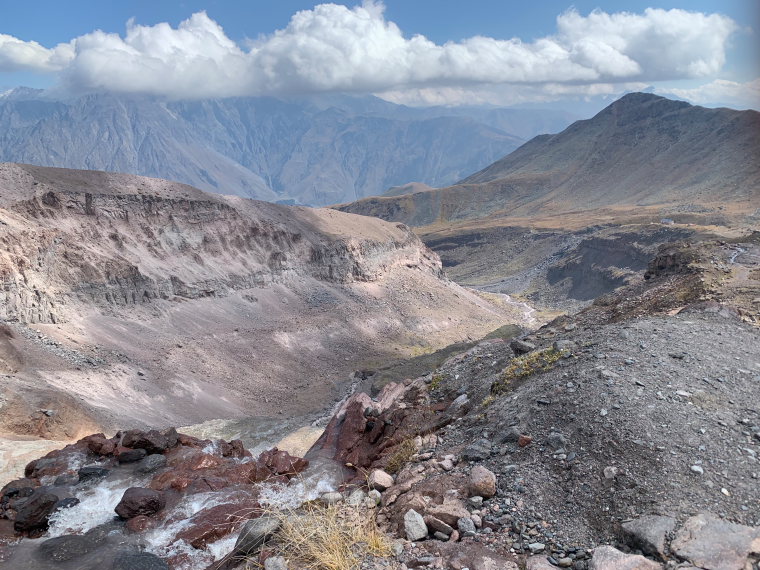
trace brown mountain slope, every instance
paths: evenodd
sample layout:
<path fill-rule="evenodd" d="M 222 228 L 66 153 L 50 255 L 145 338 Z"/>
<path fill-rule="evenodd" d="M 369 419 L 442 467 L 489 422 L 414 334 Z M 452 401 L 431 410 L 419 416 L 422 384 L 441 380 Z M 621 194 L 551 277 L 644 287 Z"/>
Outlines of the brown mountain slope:
<path fill-rule="evenodd" d="M 498 328 L 507 320 L 506 313 L 442 277 L 440 260 L 406 227 L 323 209 L 297 208 L 205 193 L 189 186 L 137 176 L 0 164 L 0 326 L 0 389 L 0 432 L 32 433 L 49 437 L 72 437 L 79 430 L 140 423 L 160 425 L 193 423 L 211 418 L 305 412 L 323 407 L 357 367 L 438 347 Z"/>
<path fill-rule="evenodd" d="M 376 216 L 417 226 L 425 226 L 438 222 L 521 215 L 556 214 L 622 205 L 632 207 L 679 204 L 715 206 L 733 204 L 746 214 L 760 207 L 760 112 L 708 109 L 648 94 L 634 93 L 621 98 L 591 119 L 574 123 L 561 133 L 536 137 L 506 157 L 452 187 L 396 197 L 371 198 L 337 207 L 344 211 Z"/>

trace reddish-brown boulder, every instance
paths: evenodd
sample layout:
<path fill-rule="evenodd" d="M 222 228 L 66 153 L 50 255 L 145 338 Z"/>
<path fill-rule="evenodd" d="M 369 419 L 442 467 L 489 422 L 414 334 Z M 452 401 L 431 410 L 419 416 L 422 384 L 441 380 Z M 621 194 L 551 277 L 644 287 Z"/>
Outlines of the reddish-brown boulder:
<path fill-rule="evenodd" d="M 183 540 L 195 548 L 200 549 L 205 548 L 207 544 L 220 539 L 238 529 L 248 520 L 261 515 L 261 507 L 254 499 L 220 505 L 201 510 L 190 519 L 188 527 L 176 536 L 176 540 Z"/>
<path fill-rule="evenodd" d="M 138 430 L 129 430 L 122 436 L 121 445 L 135 449 L 143 449 L 149 454 L 162 453 L 169 448 L 169 438 L 158 430 L 150 430 L 145 432 Z"/>
<path fill-rule="evenodd" d="M 149 516 L 154 514 L 163 509 L 166 503 L 163 493 L 152 489 L 137 487 L 131 487 L 126 490 L 121 500 L 115 508 L 116 513 L 123 519 L 130 519 L 139 515 Z"/>
<path fill-rule="evenodd" d="M 302 472 L 307 468 L 309 464 L 308 460 L 292 456 L 288 453 L 274 448 L 260 454 L 256 462 L 260 465 L 264 465 L 272 471 L 274 475 L 284 475 L 290 478 Z"/>
<path fill-rule="evenodd" d="M 127 529 L 132 533 L 141 533 L 156 527 L 158 523 L 157 519 L 146 515 L 138 515 L 129 519 L 126 524 Z"/>
<path fill-rule="evenodd" d="M 105 456 L 112 455 L 116 447 L 116 442 L 112 439 L 107 439 L 103 433 L 89 435 L 80 441 L 87 442 L 88 450 L 98 455 Z"/>

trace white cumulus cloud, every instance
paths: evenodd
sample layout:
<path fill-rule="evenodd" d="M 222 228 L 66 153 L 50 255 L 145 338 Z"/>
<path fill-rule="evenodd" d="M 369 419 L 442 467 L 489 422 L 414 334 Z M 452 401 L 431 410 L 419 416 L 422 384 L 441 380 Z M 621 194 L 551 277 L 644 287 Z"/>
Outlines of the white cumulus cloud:
<path fill-rule="evenodd" d="M 479 36 L 438 45 L 421 35 L 405 36 L 395 23 L 384 19 L 384 5 L 369 0 L 354 8 L 326 3 L 294 14 L 286 28 L 241 47 L 205 12 L 196 13 L 175 28 L 165 23 L 149 26 L 128 23 L 125 35 L 95 31 L 50 49 L 8 36 L 0 36 L 0 70 L 27 70 L 57 72 L 63 85 L 74 90 L 100 90 L 155 94 L 175 98 L 189 98 L 344 91 L 383 93 L 460 93 L 479 88 L 494 90 L 499 86 L 522 86 L 531 92 L 543 87 L 549 94 L 563 84 L 593 91 L 592 86 L 706 77 L 719 72 L 724 63 L 727 43 L 737 26 L 729 17 L 681 10 L 646 9 L 642 14 L 593 12 L 585 16 L 571 10 L 558 16 L 556 34 L 528 42 Z"/>
<path fill-rule="evenodd" d="M 734 107 L 760 109 L 760 77 L 744 83 L 722 79 L 718 79 L 694 88 L 661 88 L 656 91 L 664 95 L 671 95 L 698 104 L 706 105 L 711 104 L 722 104 Z"/>
<path fill-rule="evenodd" d="M 0 33 L 0 72 L 28 71 L 41 72 L 51 72 L 63 70 L 74 57 L 74 49 L 70 43 L 60 44 L 51 50 L 34 41 L 25 42 L 9 35 Z"/>

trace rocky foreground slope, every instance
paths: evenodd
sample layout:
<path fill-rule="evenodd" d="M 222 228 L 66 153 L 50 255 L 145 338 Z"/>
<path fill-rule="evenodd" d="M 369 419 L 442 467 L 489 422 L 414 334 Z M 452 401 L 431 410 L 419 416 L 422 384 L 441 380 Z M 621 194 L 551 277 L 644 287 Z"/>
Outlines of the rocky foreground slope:
<path fill-rule="evenodd" d="M 323 408 L 356 369 L 485 333 L 504 324 L 507 313 L 443 278 L 439 259 L 406 227 L 328 210 L 290 207 L 207 194 L 186 185 L 135 176 L 2 164 L 0 168 L 0 403 L 0 431 L 63 439 L 102 428 L 113 429 L 120 425 L 179 426 L 211 418 L 302 413 Z"/>
<path fill-rule="evenodd" d="M 362 568 L 549 569 L 557 567 L 597 570 L 638 569 L 757 570 L 760 559 L 760 396 L 760 333 L 757 326 L 760 301 L 760 241 L 756 233 L 733 242 L 679 243 L 662 249 L 639 282 L 600 299 L 573 317 L 562 317 L 521 338 L 486 340 L 422 376 L 350 396 L 342 405 L 303 462 L 275 450 L 247 459 L 239 443 L 202 441 L 169 431 L 127 431 L 110 438 L 97 434 L 28 465 L 25 478 L 6 485 L 0 497 L 7 535 L 33 536 L 0 551 L 7 562 L 43 569 L 59 560 L 78 568 L 198 568 L 229 569 L 259 562 L 266 568 L 304 568 L 309 560 L 287 540 L 293 526 L 311 532 L 307 544 L 321 535 L 305 522 L 316 513 L 343 518 L 367 531 L 348 548 L 346 562 Z M 277 509 L 306 498 L 293 475 L 304 470 L 301 482 L 308 485 L 317 464 L 345 491 L 323 493 L 318 503 L 280 515 Z M 110 490 L 105 519 L 81 523 L 95 490 Z M 273 501 L 267 481 L 287 484 L 279 500 Z M 397 540 L 390 545 L 372 534 L 375 523 Z"/>

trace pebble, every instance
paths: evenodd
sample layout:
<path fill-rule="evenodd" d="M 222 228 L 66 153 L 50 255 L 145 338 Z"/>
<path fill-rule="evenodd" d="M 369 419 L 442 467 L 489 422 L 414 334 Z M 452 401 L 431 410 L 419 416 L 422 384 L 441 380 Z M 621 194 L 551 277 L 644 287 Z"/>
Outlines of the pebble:
<path fill-rule="evenodd" d="M 699 475 L 703 475 L 704 474 L 704 470 L 701 466 L 697 465 L 692 465 L 690 468 L 691 471 Z"/>
<path fill-rule="evenodd" d="M 545 544 L 537 542 L 536 543 L 532 543 L 528 545 L 529 550 L 534 554 L 537 554 L 544 551 L 545 548 Z"/>

